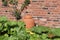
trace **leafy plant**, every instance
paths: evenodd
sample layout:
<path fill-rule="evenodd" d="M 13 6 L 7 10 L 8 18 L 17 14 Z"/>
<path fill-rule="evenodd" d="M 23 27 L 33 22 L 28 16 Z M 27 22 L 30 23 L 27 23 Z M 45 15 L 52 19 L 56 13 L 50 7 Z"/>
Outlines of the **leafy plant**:
<path fill-rule="evenodd" d="M 27 40 L 41 40 L 40 36 L 37 34 L 31 34 L 29 39 Z"/>
<path fill-rule="evenodd" d="M 8 6 L 8 4 L 7 0 L 2 0 L 4 6 Z"/>
<path fill-rule="evenodd" d="M 30 0 L 25 0 L 25 2 L 24 2 L 26 6 L 30 4 Z"/>
<path fill-rule="evenodd" d="M 60 30 L 59 32 L 60 28 L 53 28 L 53 30 L 52 28 L 50 32 L 56 36 L 60 36 Z"/>
<path fill-rule="evenodd" d="M 51 28 L 43 26 L 37 26 L 33 27 L 30 29 L 26 29 L 25 27 L 25 23 L 21 21 L 12 21 L 6 20 L 8 19 L 4 16 L 0 17 L 1 18 L 0 21 L 0 40 L 60 40 L 60 30 L 59 32 L 60 28 Z M 4 21 L 4 19 L 5 19 L 5 20 Z"/>
<path fill-rule="evenodd" d="M 30 4 L 30 0 L 25 0 L 21 7 L 21 13 L 24 9 L 24 8 Z"/>
<path fill-rule="evenodd" d="M 37 27 L 33 27 L 32 30 L 31 28 L 32 32 L 38 33 L 36 34 L 41 34 L 43 32 L 44 33 L 49 31 L 50 29 L 50 28 L 42 26 L 35 26 Z"/>
<path fill-rule="evenodd" d="M 60 40 L 60 38 L 56 38 L 53 40 Z"/>
<path fill-rule="evenodd" d="M 20 12 L 18 10 L 16 7 L 17 7 L 17 2 L 18 4 L 17 0 L 10 0 L 10 4 L 14 4 L 15 5 L 14 12 L 14 16 L 15 16 L 17 20 L 21 19 L 21 15 L 20 17 L 22 11 L 23 11 L 25 7 L 29 5 L 30 1 L 31 0 L 25 0 L 21 7 Z"/>
<path fill-rule="evenodd" d="M 1 23 L 0 24 L 0 32 L 3 28 L 3 27 Z"/>
<path fill-rule="evenodd" d="M 9 4 L 10 2 L 10 4 L 17 5 L 18 1 L 16 0 L 10 0 Z"/>
<path fill-rule="evenodd" d="M 6 18 L 4 17 L 3 16 L 0 20 L 1 24 L 0 22 L 0 39 L 3 40 L 26 40 L 26 36 L 27 32 L 26 34 L 26 29 L 24 25 L 25 25 L 22 21 L 18 22 L 14 21 L 8 21 L 7 19 L 3 20 L 2 19 Z M 3 25 L 2 26 L 2 24 L 3 24 Z M 19 26 L 19 24 L 20 24 L 20 25 Z M 7 36 L 7 37 L 6 38 L 6 36 Z"/>
<path fill-rule="evenodd" d="M 56 40 L 55 39 L 58 38 L 57 40 L 59 40 L 60 36 L 60 30 L 59 32 L 60 28 L 52 28 L 41 26 L 36 26 L 32 28 L 31 31 L 36 34 L 40 35 L 41 40 L 54 40 L 52 39 Z"/>
<path fill-rule="evenodd" d="M 14 11 L 14 16 L 15 16 L 17 20 L 21 19 L 21 15 L 20 17 L 21 13 L 16 9 Z"/>
<path fill-rule="evenodd" d="M 24 10 L 25 6 L 25 4 L 22 4 L 21 9 L 20 8 L 21 12 Z"/>
<path fill-rule="evenodd" d="M 0 16 L 0 23 L 4 23 L 7 22 L 7 17 L 3 16 Z"/>
<path fill-rule="evenodd" d="M 48 36 L 48 35 L 43 33 L 41 36 L 42 39 L 46 39 Z"/>

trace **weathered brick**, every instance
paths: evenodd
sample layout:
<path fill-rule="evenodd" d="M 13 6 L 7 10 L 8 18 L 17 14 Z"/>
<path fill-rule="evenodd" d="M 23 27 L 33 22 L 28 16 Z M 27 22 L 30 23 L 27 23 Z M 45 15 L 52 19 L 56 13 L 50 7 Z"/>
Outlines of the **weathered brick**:
<path fill-rule="evenodd" d="M 24 8 L 23 13 L 22 11 L 21 16 L 24 16 L 26 14 L 31 14 L 36 24 L 45 26 L 54 27 L 58 28 L 60 25 L 60 0 L 29 0 L 31 1 L 29 5 L 28 4 L 27 8 Z M 16 18 L 11 14 L 13 14 L 12 11 L 13 13 L 13 8 L 12 7 L 14 6 L 10 5 L 9 7 L 3 7 L 2 4 L 1 0 L 0 1 L 0 16 L 7 16 L 9 20 L 16 20 Z M 20 9 L 25 0 L 18 0 L 18 4 L 17 9 Z"/>

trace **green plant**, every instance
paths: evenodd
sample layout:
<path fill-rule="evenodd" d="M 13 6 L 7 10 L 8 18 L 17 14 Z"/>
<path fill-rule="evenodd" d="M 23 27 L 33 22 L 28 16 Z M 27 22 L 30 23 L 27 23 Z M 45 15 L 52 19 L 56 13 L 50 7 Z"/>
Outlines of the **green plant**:
<path fill-rule="evenodd" d="M 8 1 L 6 0 L 2 0 L 4 6 L 8 6 Z"/>
<path fill-rule="evenodd" d="M 36 34 L 30 34 L 30 36 L 28 40 L 41 40 L 40 35 Z"/>
<path fill-rule="evenodd" d="M 53 40 L 60 40 L 60 38 L 56 38 Z"/>
<path fill-rule="evenodd" d="M 25 0 L 21 7 L 20 12 L 19 12 L 17 8 L 15 8 L 14 9 L 14 16 L 15 16 L 17 20 L 21 19 L 21 15 L 20 17 L 22 11 L 23 11 L 26 6 L 28 6 L 28 5 L 30 2 L 30 0 Z M 14 4 L 15 6 L 16 7 L 18 2 L 16 1 L 18 0 L 10 0 L 10 4 Z"/>
<path fill-rule="evenodd" d="M 25 25 L 24 22 L 20 21 L 20 22 L 13 21 L 9 21 L 3 17 L 0 19 L 1 24 L 0 22 L 0 40 L 26 40 L 26 36 L 27 32 L 26 34 L 26 29 L 24 25 Z M 6 20 L 3 20 L 4 19 Z"/>
<path fill-rule="evenodd" d="M 52 28 L 50 32 L 56 36 L 60 36 L 60 30 L 59 32 L 60 28 L 53 28 L 53 30 Z"/>
<path fill-rule="evenodd" d="M 25 4 L 22 4 L 21 9 L 19 10 L 23 11 L 25 7 Z"/>
<path fill-rule="evenodd" d="M 35 27 L 34 27 L 30 30 L 33 32 L 38 33 L 36 34 L 41 34 L 43 31 L 44 33 L 49 31 L 50 29 L 50 28 L 42 26 L 37 26 Z"/>
<path fill-rule="evenodd" d="M 16 18 L 17 20 L 21 19 L 21 15 L 20 17 L 21 13 L 17 10 L 19 9 L 15 9 L 14 12 L 14 14 L 13 14 Z"/>
<path fill-rule="evenodd" d="M 0 23 L 3 23 L 9 21 L 6 19 L 8 18 L 4 16 L 0 16 Z"/>
<path fill-rule="evenodd" d="M 30 4 L 30 0 L 25 0 L 24 2 L 26 6 Z"/>
<path fill-rule="evenodd" d="M 15 5 L 19 4 L 18 3 L 18 1 L 16 0 L 10 0 L 10 2 L 8 3 Z"/>
<path fill-rule="evenodd" d="M 33 27 L 30 29 L 26 30 L 25 25 L 25 23 L 21 21 L 12 21 L 6 20 L 8 19 L 4 16 L 1 16 L 0 19 L 0 40 L 60 40 L 60 28 L 50 28 L 43 26 L 37 26 Z M 4 19 L 5 19 L 5 20 L 4 21 Z"/>
<path fill-rule="evenodd" d="M 36 26 L 32 28 L 31 31 L 36 34 L 40 35 L 41 40 L 46 40 L 44 39 L 49 40 L 56 40 L 54 39 L 60 40 L 59 37 L 60 39 L 60 30 L 59 32 L 60 28 L 50 28 L 42 26 Z"/>
<path fill-rule="evenodd" d="M 21 7 L 21 11 L 23 11 L 25 7 L 29 5 L 30 4 L 30 0 L 25 0 Z"/>

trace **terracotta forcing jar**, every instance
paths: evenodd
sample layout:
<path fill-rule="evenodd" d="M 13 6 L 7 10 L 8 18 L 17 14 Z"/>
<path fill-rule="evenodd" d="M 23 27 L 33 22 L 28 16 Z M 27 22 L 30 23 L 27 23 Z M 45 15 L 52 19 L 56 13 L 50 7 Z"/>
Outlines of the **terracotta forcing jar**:
<path fill-rule="evenodd" d="M 31 15 L 30 14 L 26 14 L 23 18 L 24 23 L 25 21 L 26 27 L 26 28 L 30 28 L 34 26 L 34 21 Z"/>

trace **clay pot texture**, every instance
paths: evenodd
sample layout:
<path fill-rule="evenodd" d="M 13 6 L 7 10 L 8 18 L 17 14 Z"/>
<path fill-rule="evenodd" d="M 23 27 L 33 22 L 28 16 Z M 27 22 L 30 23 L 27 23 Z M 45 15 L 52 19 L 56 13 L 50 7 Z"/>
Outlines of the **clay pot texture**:
<path fill-rule="evenodd" d="M 24 23 L 25 21 L 26 27 L 26 28 L 30 28 L 34 26 L 34 21 L 31 15 L 30 14 L 26 14 L 23 18 Z"/>

